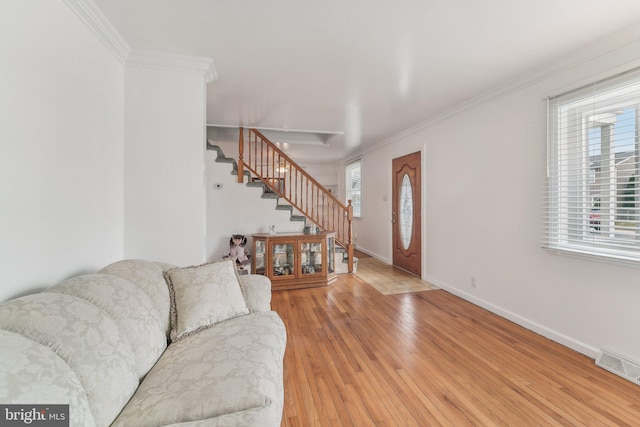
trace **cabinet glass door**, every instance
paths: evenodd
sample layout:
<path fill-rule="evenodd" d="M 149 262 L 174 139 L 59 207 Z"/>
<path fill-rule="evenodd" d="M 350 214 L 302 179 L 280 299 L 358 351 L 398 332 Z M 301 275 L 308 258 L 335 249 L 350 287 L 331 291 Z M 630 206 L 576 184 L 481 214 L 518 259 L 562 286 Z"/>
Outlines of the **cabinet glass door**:
<path fill-rule="evenodd" d="M 328 274 L 330 274 L 335 272 L 335 248 L 334 237 L 328 237 L 327 242 L 328 242 L 327 247 L 328 245 Z"/>
<path fill-rule="evenodd" d="M 301 274 L 305 275 L 314 274 L 321 274 L 322 272 L 324 260 L 323 255 L 323 247 L 322 242 L 301 242 Z"/>
<path fill-rule="evenodd" d="M 294 243 L 272 243 L 271 251 L 272 255 L 272 273 L 274 279 L 283 276 L 289 276 L 295 274 L 294 265 L 294 251 L 295 247 Z"/>
<path fill-rule="evenodd" d="M 265 252 L 266 246 L 264 240 L 255 240 L 255 249 L 254 253 L 255 261 L 255 274 L 260 274 L 265 275 L 265 258 L 266 250 Z"/>

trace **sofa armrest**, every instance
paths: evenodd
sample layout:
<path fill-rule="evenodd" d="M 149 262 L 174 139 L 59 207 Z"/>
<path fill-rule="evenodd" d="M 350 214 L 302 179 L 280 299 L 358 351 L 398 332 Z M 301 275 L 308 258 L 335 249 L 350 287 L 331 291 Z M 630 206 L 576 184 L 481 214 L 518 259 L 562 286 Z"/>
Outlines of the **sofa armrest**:
<path fill-rule="evenodd" d="M 271 281 L 266 276 L 254 274 L 245 275 L 239 276 L 244 298 L 250 312 L 262 312 L 271 310 Z"/>

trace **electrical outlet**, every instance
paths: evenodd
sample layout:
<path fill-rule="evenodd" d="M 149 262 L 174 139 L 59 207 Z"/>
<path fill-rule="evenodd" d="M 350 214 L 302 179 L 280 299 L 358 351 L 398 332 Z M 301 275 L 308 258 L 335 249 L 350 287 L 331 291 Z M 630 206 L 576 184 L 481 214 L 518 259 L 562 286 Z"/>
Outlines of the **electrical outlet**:
<path fill-rule="evenodd" d="M 471 287 L 473 288 L 477 288 L 477 278 L 475 276 L 471 276 Z"/>

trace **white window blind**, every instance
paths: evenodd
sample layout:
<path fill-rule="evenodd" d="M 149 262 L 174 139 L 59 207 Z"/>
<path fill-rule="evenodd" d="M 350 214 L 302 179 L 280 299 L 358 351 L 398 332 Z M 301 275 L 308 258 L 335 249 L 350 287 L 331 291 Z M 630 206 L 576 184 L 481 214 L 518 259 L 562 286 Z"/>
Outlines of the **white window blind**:
<path fill-rule="evenodd" d="M 640 189 L 638 180 L 640 167 L 639 128 L 640 118 L 640 70 L 634 70 L 549 99 L 548 172 L 548 190 L 546 196 L 546 216 L 544 224 L 544 246 L 550 249 L 634 263 L 640 262 Z"/>
<path fill-rule="evenodd" d="M 346 200 L 352 200 L 353 214 L 354 217 L 361 217 L 362 195 L 361 159 L 358 159 L 347 164 L 345 181 L 346 187 Z"/>

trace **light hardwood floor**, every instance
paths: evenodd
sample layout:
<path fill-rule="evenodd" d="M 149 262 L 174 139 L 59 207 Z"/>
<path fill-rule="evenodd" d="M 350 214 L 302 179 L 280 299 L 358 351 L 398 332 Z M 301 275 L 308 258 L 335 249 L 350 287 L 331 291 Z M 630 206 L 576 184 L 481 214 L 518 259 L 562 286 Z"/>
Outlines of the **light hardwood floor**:
<path fill-rule="evenodd" d="M 282 426 L 636 426 L 640 425 L 640 387 L 595 366 L 593 360 L 553 342 L 441 290 L 435 290 L 384 295 L 355 275 L 341 275 L 332 287 L 273 292 L 272 308 L 281 315 L 287 327 L 288 339 L 285 361 L 285 405 Z M 360 275 L 364 266 L 361 262 L 358 270 Z"/>
<path fill-rule="evenodd" d="M 406 272 L 384 263 L 372 257 L 360 258 L 358 263 L 359 267 L 355 274 L 361 279 L 385 295 L 401 293 L 423 291 L 437 289 L 436 286 Z"/>

